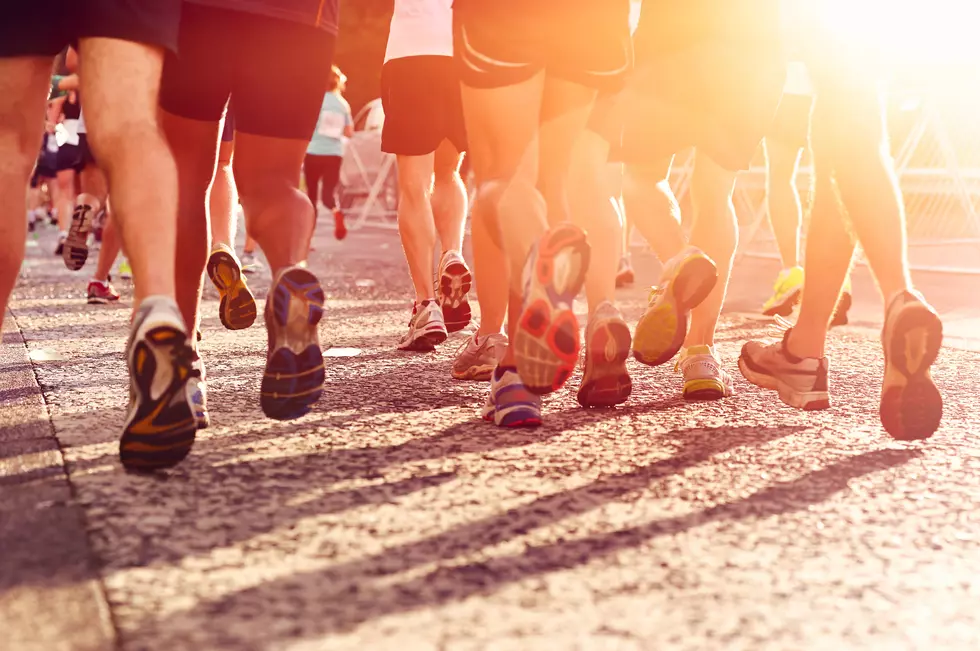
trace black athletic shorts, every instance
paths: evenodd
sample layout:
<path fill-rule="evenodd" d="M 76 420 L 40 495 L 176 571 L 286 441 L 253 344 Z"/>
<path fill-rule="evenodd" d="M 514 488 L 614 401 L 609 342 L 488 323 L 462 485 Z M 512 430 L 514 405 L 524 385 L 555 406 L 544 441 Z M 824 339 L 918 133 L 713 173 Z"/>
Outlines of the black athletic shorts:
<path fill-rule="evenodd" d="M 182 0 L 11 0 L 4 0 L 0 5 L 0 57 L 31 56 L 55 56 L 67 46 L 87 37 L 111 38 L 158 46 L 171 50 L 176 48 Z"/>
<path fill-rule="evenodd" d="M 804 149 L 808 144 L 810 119 L 814 101 L 813 96 L 790 94 L 784 94 L 781 100 L 773 122 L 767 135 L 767 140 L 777 142 L 785 147 L 793 149 Z"/>
<path fill-rule="evenodd" d="M 619 89 L 632 64 L 632 46 L 629 31 L 629 0 L 566 0 L 561 3 L 550 0 L 455 0 L 455 54 L 462 84 L 476 88 L 493 88 L 520 84 L 543 70 L 550 75 L 601 90 Z"/>
<path fill-rule="evenodd" d="M 59 147 L 56 159 L 56 171 L 59 172 L 69 170 L 74 170 L 79 173 L 84 167 L 82 152 L 80 146 L 64 144 Z"/>
<path fill-rule="evenodd" d="M 383 67 L 381 77 L 381 97 L 385 116 L 381 147 L 384 152 L 407 156 L 419 156 L 432 153 L 446 138 L 461 152 L 466 150 L 467 145 L 458 74 L 452 56 L 412 56 L 389 60 Z"/>
<path fill-rule="evenodd" d="M 81 167 L 84 168 L 88 166 L 98 166 L 88 141 L 86 133 L 79 133 L 79 146 L 81 162 Z"/>
<path fill-rule="evenodd" d="M 168 55 L 164 68 L 160 94 L 160 106 L 171 114 L 194 120 L 216 123 L 220 121 L 229 97 L 233 97 L 236 132 L 277 138 L 309 141 L 313 134 L 328 85 L 336 38 L 333 34 L 309 25 L 237 11 L 187 3 L 184 8 L 180 26 L 179 55 Z"/>

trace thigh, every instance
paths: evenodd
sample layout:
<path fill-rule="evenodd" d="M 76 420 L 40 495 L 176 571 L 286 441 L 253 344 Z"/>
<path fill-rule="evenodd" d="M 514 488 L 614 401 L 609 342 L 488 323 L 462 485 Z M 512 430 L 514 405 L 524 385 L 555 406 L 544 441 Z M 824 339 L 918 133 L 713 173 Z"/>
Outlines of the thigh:
<path fill-rule="evenodd" d="M 330 76 L 335 47 L 335 36 L 313 26 L 295 22 L 239 13 L 234 22 L 234 46 L 232 50 L 234 65 L 232 88 L 236 132 L 273 138 L 300 140 L 308 144 L 314 132 Z"/>
<path fill-rule="evenodd" d="M 160 75 L 163 67 L 163 53 L 159 48 L 112 38 L 91 37 L 82 39 L 79 47 L 81 92 L 85 98 L 87 136 L 95 157 L 106 167 L 112 164 L 101 150 L 110 134 L 125 139 L 127 129 L 133 126 L 156 125 L 157 119 Z"/>
<path fill-rule="evenodd" d="M 480 134 L 480 147 L 471 146 L 475 169 L 480 181 L 496 178 L 504 179 L 520 177 L 532 185 L 537 184 L 539 165 L 539 123 L 546 75 L 541 71 L 529 80 L 510 86 L 491 88 L 477 88 L 462 84 L 462 96 L 465 120 L 468 134 Z M 483 157 L 486 162 L 482 162 L 478 157 Z"/>
<path fill-rule="evenodd" d="M 23 159 L 23 176 L 25 183 L 30 172 L 30 160 L 36 157 L 38 143 L 43 141 L 46 90 L 49 86 L 52 59 L 43 57 L 21 57 L 17 58 L 0 58 L 0 144 L 0 166 L 5 166 L 19 157 Z"/>
<path fill-rule="evenodd" d="M 311 155 L 307 154 L 304 159 L 303 168 L 304 175 L 307 181 L 308 186 L 318 183 L 324 172 L 324 159 L 327 157 L 316 155 Z"/>
<path fill-rule="evenodd" d="M 231 27 L 225 19 L 224 11 L 187 2 L 180 20 L 179 51 L 167 53 L 160 86 L 159 105 L 167 112 L 178 117 L 205 122 L 219 122 L 224 112 L 232 86 L 233 60 Z"/>
<path fill-rule="evenodd" d="M 339 183 L 340 174 L 343 158 L 339 156 L 325 156 L 323 177 L 325 185 L 331 190 Z"/>

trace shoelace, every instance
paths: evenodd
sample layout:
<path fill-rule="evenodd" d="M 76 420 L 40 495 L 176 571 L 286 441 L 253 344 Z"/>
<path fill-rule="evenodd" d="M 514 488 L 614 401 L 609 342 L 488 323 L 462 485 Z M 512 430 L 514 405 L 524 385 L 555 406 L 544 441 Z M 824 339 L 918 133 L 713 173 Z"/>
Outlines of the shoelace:
<path fill-rule="evenodd" d="M 777 337 L 782 337 L 787 331 L 795 326 L 795 323 L 777 314 L 774 318 L 774 322 L 770 325 L 767 332 L 768 336 Z"/>

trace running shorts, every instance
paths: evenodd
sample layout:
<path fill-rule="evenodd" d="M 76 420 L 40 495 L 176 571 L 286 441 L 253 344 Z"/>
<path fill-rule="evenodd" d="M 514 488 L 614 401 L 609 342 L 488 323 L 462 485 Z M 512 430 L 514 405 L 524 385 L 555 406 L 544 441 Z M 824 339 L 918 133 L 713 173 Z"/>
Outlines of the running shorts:
<path fill-rule="evenodd" d="M 56 171 L 59 172 L 69 170 L 74 170 L 79 173 L 84 167 L 82 152 L 81 147 L 77 145 L 70 145 L 66 144 L 59 147 L 56 157 Z"/>
<path fill-rule="evenodd" d="M 519 84 L 532 78 L 540 72 L 600 90 L 619 89 L 632 64 L 632 48 L 629 30 L 629 0 L 566 0 L 560 4 L 552 0 L 457 0 L 454 4 L 455 54 L 461 83 L 474 88 L 494 88 Z"/>
<path fill-rule="evenodd" d="M 397 155 L 418 156 L 433 153 L 443 140 L 449 139 L 459 152 L 465 151 L 467 145 L 458 74 L 452 56 L 411 56 L 392 59 L 385 63 L 381 75 L 381 95 L 385 117 L 382 133 L 381 151 Z"/>
<path fill-rule="evenodd" d="M 767 140 L 777 142 L 783 146 L 792 149 L 803 149 L 808 145 L 810 117 L 814 101 L 814 97 L 807 95 L 784 94 L 781 100 L 773 122 L 767 135 Z"/>
<path fill-rule="evenodd" d="M 229 99 L 233 97 L 236 131 L 261 136 L 309 141 L 315 129 L 324 95 L 327 90 L 336 38 L 331 32 L 306 24 L 239 11 L 187 3 L 180 22 L 179 55 L 169 54 L 165 63 L 161 84 L 160 106 L 169 113 L 192 120 L 219 123 Z"/>
<path fill-rule="evenodd" d="M 81 162 L 81 167 L 84 168 L 88 166 L 98 166 L 88 141 L 87 134 L 81 133 L 79 136 L 79 146 Z"/>
<path fill-rule="evenodd" d="M 12 0 L 0 3 L 0 57 L 36 56 L 53 57 L 68 45 L 77 43 L 79 39 L 89 37 L 111 38 L 157 46 L 170 50 L 176 49 L 182 0 L 48 0 L 44 2 Z"/>

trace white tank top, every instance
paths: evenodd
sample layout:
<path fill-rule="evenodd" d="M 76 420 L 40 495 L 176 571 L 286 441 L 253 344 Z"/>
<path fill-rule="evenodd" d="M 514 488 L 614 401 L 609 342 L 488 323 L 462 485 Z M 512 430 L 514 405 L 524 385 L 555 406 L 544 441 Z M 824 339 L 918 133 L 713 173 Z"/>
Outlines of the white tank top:
<path fill-rule="evenodd" d="M 453 25 L 452 0 L 395 0 L 394 11 L 391 21 L 385 57 L 384 61 L 413 56 L 453 56 Z"/>

